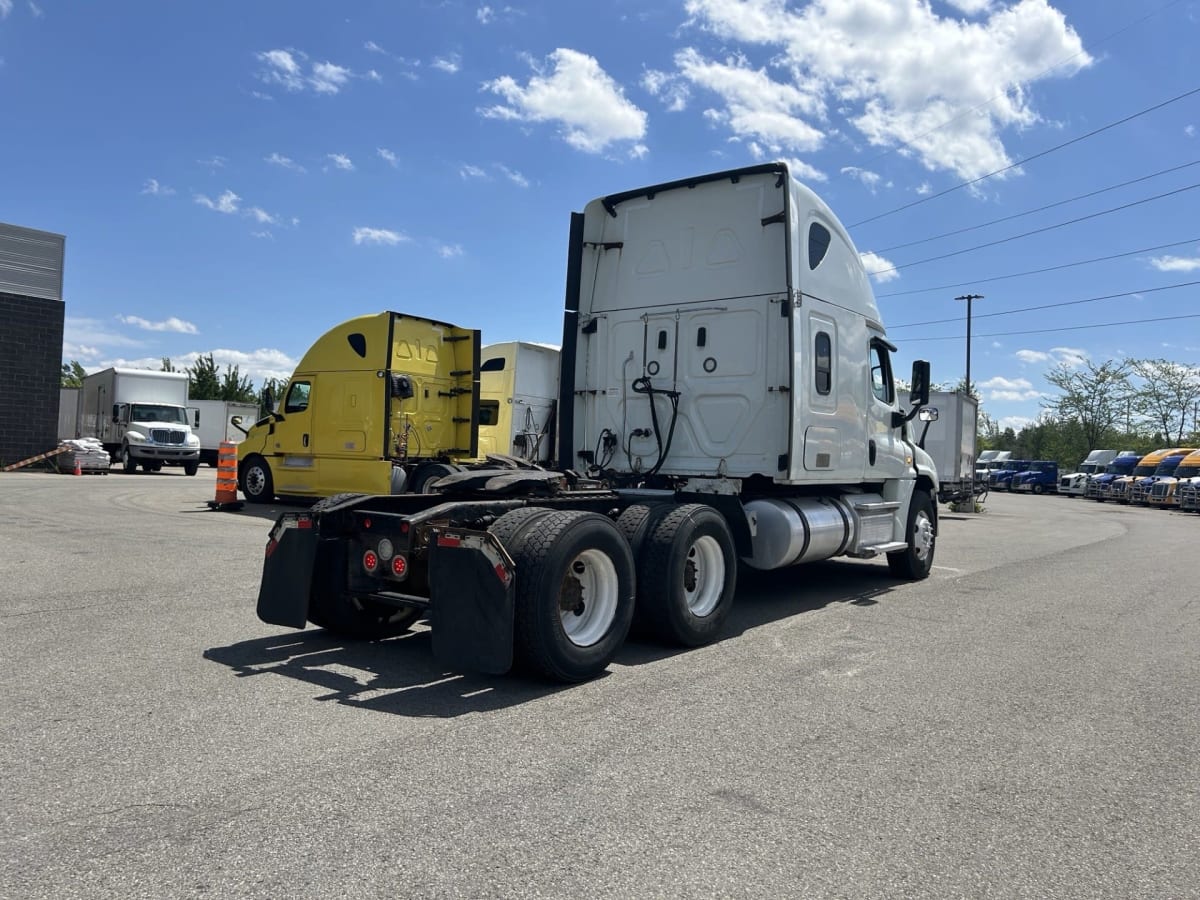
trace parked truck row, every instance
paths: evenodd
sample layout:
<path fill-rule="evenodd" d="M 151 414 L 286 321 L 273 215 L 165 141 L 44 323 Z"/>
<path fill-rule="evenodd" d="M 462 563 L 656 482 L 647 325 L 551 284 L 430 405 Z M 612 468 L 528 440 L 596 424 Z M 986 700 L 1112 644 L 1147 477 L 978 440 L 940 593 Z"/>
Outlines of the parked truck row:
<path fill-rule="evenodd" d="M 516 663 L 554 680 L 592 678 L 609 664 L 635 617 L 661 640 L 690 647 L 716 640 L 733 603 L 739 562 L 764 571 L 832 557 L 883 558 L 898 578 L 925 578 L 932 567 L 937 531 L 938 470 L 917 439 L 913 420 L 929 400 L 929 365 L 914 362 L 908 403 L 897 392 L 889 343 L 859 254 L 834 213 L 780 162 L 701 176 L 599 197 L 571 217 L 562 340 L 553 405 L 520 404 L 522 366 L 497 398 L 483 390 L 485 362 L 477 331 L 390 312 L 353 319 L 320 338 L 287 384 L 277 410 L 256 425 L 239 447 L 239 478 L 248 498 L 291 492 L 324 497 L 309 510 L 284 512 L 269 534 L 257 607 L 263 621 L 296 628 L 312 623 L 343 635 L 379 639 L 429 618 L 434 654 L 452 668 L 502 673 Z M 513 409 L 499 445 L 486 446 L 481 435 L 502 421 L 509 398 Z"/>

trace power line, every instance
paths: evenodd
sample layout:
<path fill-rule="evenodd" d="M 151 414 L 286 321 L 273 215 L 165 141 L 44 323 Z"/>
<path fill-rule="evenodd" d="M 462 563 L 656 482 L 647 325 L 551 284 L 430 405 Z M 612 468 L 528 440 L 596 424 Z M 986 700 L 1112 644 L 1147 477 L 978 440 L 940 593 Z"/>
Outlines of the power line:
<path fill-rule="evenodd" d="M 976 318 L 987 318 L 1048 309 L 1079 305 L 1124 297 L 1153 293 L 1186 287 L 1192 287 L 1200 285 L 1200 281 L 1187 282 L 1105 295 L 1084 299 L 1032 306 L 978 315 Z M 960 317 L 952 317 L 943 319 L 889 326 L 889 331 L 901 328 L 908 328 L 928 325 L 960 322 L 964 320 Z"/>
<path fill-rule="evenodd" d="M 1200 187 L 1200 183 L 1194 183 L 1190 185 L 1157 195 L 1051 225 L 955 251 L 867 273 L 872 276 L 900 270 L 931 262 L 949 258 L 982 249 L 1010 242 L 1018 239 L 1043 233 L 1074 224 L 1186 192 Z"/>
<path fill-rule="evenodd" d="M 1187 320 L 1200 318 L 1200 314 L 1183 315 L 1132 320 L 1117 322 L 1103 323 L 1055 328 L 989 333 L 975 336 L 977 337 L 1019 336 L 1084 330 L 1131 325 L 1138 325 L 1170 321 Z M 911 338 L 905 338 L 905 344 L 919 342 L 942 341 L 955 341 L 962 340 L 961 336 Z"/>
<path fill-rule="evenodd" d="M 1080 200 L 1095 196 L 1157 177 L 1179 171 L 1200 164 L 1200 159 L 1158 171 L 1154 173 L 1035 208 L 978 224 L 964 227 L 956 230 L 876 250 L 871 251 L 880 254 L 942 239 L 1030 215 Z"/>
<path fill-rule="evenodd" d="M 1144 109 L 1082 135 L 1023 158 L 1009 165 L 898 207 L 852 224 L 851 229 L 883 218 L 943 196 L 958 190 L 978 183 L 996 175 L 1009 171 L 1022 165 L 1092 137 L 1200 92 L 1198 87 Z"/>
<path fill-rule="evenodd" d="M 1049 272 L 1146 253 L 1192 244 L 1200 243 L 1200 236 L 1187 240 L 1165 244 L 1078 261 L 1026 271 L 976 279 L 969 281 L 918 289 L 876 294 L 876 300 L 880 299 L 953 289 Z"/>
<path fill-rule="evenodd" d="M 916 142 L 1007 96 L 1007 91 L 1002 91 L 988 100 L 962 112 L 916 136 L 910 141 L 901 141 L 876 155 L 863 161 L 864 166 L 891 154 L 902 148 L 914 146 Z M 1171 0 L 1166 4 L 1096 41 L 1090 45 L 1095 48 L 1130 30 L 1150 18 L 1183 1 Z M 1030 83 L 1066 64 L 1087 51 L 1081 50 L 1059 61 L 1023 81 Z"/>

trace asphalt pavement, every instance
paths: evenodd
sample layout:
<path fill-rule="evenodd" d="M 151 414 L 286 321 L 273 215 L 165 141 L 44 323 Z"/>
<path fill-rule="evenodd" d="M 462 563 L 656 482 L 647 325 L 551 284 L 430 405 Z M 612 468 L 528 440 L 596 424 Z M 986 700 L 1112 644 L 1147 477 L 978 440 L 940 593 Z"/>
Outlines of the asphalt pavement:
<path fill-rule="evenodd" d="M 1195 578 L 1200 516 L 1047 496 L 991 495 L 984 515 L 942 514 L 934 573 L 923 583 L 897 582 L 882 562 L 840 560 L 744 578 L 722 641 L 690 652 L 630 642 L 605 676 L 577 687 L 445 671 L 432 659 L 428 630 L 372 645 L 265 625 L 253 613 L 266 534 L 281 506 L 212 512 L 215 471 L 77 477 L 29 472 L 0 475 L 0 614 L 5 634 L 0 673 L 0 897 L 833 897 L 1200 898 L 1200 613 Z"/>

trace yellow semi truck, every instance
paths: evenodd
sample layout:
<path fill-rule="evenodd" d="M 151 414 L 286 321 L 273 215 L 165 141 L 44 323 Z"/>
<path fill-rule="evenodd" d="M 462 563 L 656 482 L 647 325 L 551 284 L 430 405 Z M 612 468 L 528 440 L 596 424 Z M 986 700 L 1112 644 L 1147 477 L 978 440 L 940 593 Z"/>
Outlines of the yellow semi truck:
<path fill-rule="evenodd" d="M 1184 483 L 1192 483 L 1200 480 L 1200 449 L 1190 453 L 1181 460 L 1172 475 L 1161 477 L 1151 485 L 1147 499 L 1149 506 L 1157 508 L 1178 508 L 1180 504 L 1179 491 Z"/>
<path fill-rule="evenodd" d="M 429 491 L 439 479 L 459 470 L 455 461 L 477 457 L 480 390 L 480 332 L 442 322 L 390 311 L 349 319 L 323 334 L 306 353 L 288 383 L 274 412 L 253 425 L 238 447 L 239 488 L 250 502 L 269 503 L 276 495 L 325 497 L 347 492 L 382 494 Z"/>

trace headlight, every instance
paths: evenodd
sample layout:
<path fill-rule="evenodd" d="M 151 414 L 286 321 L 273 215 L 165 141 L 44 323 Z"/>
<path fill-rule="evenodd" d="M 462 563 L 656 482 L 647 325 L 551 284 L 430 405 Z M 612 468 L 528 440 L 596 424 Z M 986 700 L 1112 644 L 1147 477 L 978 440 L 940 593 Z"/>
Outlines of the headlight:
<path fill-rule="evenodd" d="M 193 434 L 188 434 L 186 438 L 186 442 L 187 446 L 192 447 L 199 447 L 200 443 L 199 437 Z"/>
<path fill-rule="evenodd" d="M 146 441 L 145 435 L 133 430 L 127 430 L 125 437 L 132 443 L 140 443 Z"/>

